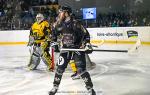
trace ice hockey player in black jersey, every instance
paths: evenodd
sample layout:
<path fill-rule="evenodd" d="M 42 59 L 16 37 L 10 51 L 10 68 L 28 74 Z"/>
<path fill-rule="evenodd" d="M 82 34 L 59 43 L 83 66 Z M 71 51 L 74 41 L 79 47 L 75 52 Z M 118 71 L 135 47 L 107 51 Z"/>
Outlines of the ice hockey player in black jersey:
<path fill-rule="evenodd" d="M 72 49 L 84 49 L 87 45 L 89 48 L 90 44 L 90 39 L 89 32 L 83 26 L 80 22 L 74 19 L 72 19 L 71 15 L 72 11 L 70 7 L 68 6 L 62 6 L 60 12 L 59 11 L 59 16 L 58 20 L 54 23 L 54 29 L 59 30 L 61 30 L 60 33 L 55 33 L 61 35 L 61 48 Z M 96 94 L 93 88 L 93 84 L 89 73 L 86 70 L 86 64 L 85 55 L 85 51 L 61 51 L 59 57 L 55 74 L 54 79 L 53 86 L 54 87 L 50 90 L 49 95 L 55 95 L 57 92 L 62 78 L 63 72 L 64 74 L 65 69 L 70 61 L 70 60 L 74 60 L 76 64 L 77 68 L 77 71 L 79 75 L 80 73 L 80 77 L 84 80 L 85 86 L 87 88 L 89 95 L 96 95 Z M 91 51 L 90 47 L 89 50 L 90 51 Z"/>

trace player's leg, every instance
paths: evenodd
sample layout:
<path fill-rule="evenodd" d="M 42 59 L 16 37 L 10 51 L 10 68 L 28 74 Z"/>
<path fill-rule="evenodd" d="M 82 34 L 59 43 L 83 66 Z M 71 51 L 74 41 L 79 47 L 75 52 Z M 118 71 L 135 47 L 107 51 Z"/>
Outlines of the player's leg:
<path fill-rule="evenodd" d="M 83 71 L 81 74 L 81 78 L 83 79 L 89 94 L 90 95 L 96 95 L 96 94 L 93 88 L 93 84 L 89 73 L 87 71 Z"/>
<path fill-rule="evenodd" d="M 41 55 L 42 60 L 47 66 L 47 70 L 49 71 L 53 71 L 54 69 L 54 64 L 52 62 L 52 58 L 49 53 L 49 43 L 47 42 L 43 42 L 45 43 L 42 43 L 40 47 L 41 51 L 40 54 L 41 52 L 40 56 Z"/>
<path fill-rule="evenodd" d="M 47 70 L 49 71 L 53 71 L 54 70 L 54 66 L 52 62 L 52 58 L 49 53 L 48 51 L 44 51 L 41 57 L 43 62 L 47 65 Z"/>
<path fill-rule="evenodd" d="M 73 80 L 78 79 L 80 79 L 80 77 L 78 73 L 77 72 L 77 68 L 74 60 L 70 60 L 70 62 L 69 63 L 73 72 L 73 75 L 72 73 L 71 77 Z"/>
<path fill-rule="evenodd" d="M 53 88 L 50 90 L 49 95 L 55 95 L 57 92 L 61 81 L 64 70 L 64 68 L 59 68 L 59 66 L 56 70 L 53 83 Z"/>
<path fill-rule="evenodd" d="M 69 57 L 68 59 L 68 53 L 67 52 L 65 53 L 60 53 L 60 55 L 57 63 L 57 67 L 54 78 L 53 87 L 49 93 L 49 95 L 55 95 L 55 94 L 57 91 L 61 81 L 63 73 L 64 72 L 66 67 L 67 67 L 69 60 L 68 61 Z"/>
<path fill-rule="evenodd" d="M 83 52 L 77 52 L 75 56 L 75 60 L 77 68 L 78 68 L 78 72 L 83 80 L 84 80 L 84 82 L 86 86 L 85 86 L 89 92 L 90 95 L 96 95 L 96 94 L 93 88 L 93 85 L 90 75 L 86 70 L 86 64 L 85 53 Z"/>
<path fill-rule="evenodd" d="M 70 60 L 70 62 L 69 63 L 73 72 L 77 72 L 77 68 L 74 60 Z"/>
<path fill-rule="evenodd" d="M 40 55 L 38 50 L 38 46 L 37 48 L 36 46 L 30 58 L 29 64 L 27 65 L 29 70 L 35 70 L 39 64 L 40 62 Z"/>

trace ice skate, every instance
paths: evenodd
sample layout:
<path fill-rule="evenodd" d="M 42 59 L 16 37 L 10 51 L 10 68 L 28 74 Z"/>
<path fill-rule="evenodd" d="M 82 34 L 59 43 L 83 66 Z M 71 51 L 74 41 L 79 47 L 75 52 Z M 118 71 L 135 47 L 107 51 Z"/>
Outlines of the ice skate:
<path fill-rule="evenodd" d="M 75 73 L 71 75 L 71 77 L 73 80 L 80 79 L 80 75 L 76 72 Z"/>
<path fill-rule="evenodd" d="M 45 69 L 49 72 L 54 72 L 54 69 L 52 68 L 47 67 L 49 68 Z"/>
<path fill-rule="evenodd" d="M 88 95 L 96 95 L 96 91 L 95 93 L 94 89 L 89 89 L 88 91 Z"/>
<path fill-rule="evenodd" d="M 55 95 L 58 89 L 58 87 L 54 87 L 50 90 L 52 91 L 49 91 L 49 95 Z"/>
<path fill-rule="evenodd" d="M 28 70 L 36 70 L 36 65 L 35 64 L 31 64 L 27 66 Z"/>

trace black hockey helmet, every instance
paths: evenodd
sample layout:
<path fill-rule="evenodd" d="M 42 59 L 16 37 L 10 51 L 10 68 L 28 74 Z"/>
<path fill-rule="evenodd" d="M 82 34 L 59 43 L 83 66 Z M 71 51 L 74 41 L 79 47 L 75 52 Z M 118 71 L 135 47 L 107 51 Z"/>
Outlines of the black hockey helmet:
<path fill-rule="evenodd" d="M 72 14 L 72 10 L 70 6 L 62 6 L 60 9 L 60 11 L 66 11 L 70 14 Z"/>

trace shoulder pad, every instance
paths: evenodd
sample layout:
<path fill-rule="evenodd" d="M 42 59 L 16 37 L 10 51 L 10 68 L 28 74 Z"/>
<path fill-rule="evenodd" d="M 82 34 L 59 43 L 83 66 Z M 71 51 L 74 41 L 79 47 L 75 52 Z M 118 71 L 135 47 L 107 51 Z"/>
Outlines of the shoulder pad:
<path fill-rule="evenodd" d="M 49 27 L 49 22 L 45 20 L 42 22 L 46 27 Z"/>

